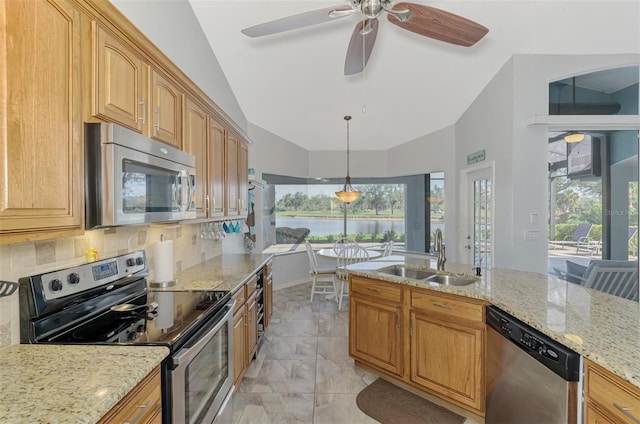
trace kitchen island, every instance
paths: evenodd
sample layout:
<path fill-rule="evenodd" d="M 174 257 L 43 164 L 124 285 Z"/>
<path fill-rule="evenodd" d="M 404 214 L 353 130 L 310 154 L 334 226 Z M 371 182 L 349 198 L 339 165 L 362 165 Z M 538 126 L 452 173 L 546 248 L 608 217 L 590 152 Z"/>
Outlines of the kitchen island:
<path fill-rule="evenodd" d="M 640 311 L 638 303 L 573 284 L 549 275 L 502 269 L 483 269 L 478 281 L 467 286 L 451 286 L 387 274 L 382 271 L 391 267 L 403 266 L 420 269 L 436 269 L 435 259 L 427 257 L 392 256 L 347 266 L 350 274 L 442 292 L 485 301 L 498 307 L 604 368 L 635 386 L 640 388 Z M 473 277 L 471 266 L 447 263 L 446 273 L 461 274 Z"/>

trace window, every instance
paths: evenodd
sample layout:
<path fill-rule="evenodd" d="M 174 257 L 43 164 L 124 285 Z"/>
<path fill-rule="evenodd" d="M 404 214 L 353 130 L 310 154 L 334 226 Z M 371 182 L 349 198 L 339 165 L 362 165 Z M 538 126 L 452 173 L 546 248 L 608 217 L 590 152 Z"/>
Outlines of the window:
<path fill-rule="evenodd" d="M 581 141 L 567 142 L 568 131 L 549 132 L 548 142 L 549 210 L 549 273 L 560 274 L 567 271 L 567 263 L 585 266 L 594 260 L 638 261 L 638 130 L 633 130 L 578 131 Z M 621 68 L 581 75 L 549 84 L 550 114 L 571 115 L 605 115 L 638 114 L 638 66 Z"/>
<path fill-rule="evenodd" d="M 270 252 L 304 249 L 303 241 L 307 239 L 319 247 L 331 245 L 345 233 L 349 236 L 368 248 L 381 248 L 390 240 L 394 240 L 394 249 L 421 252 L 430 252 L 434 229 L 440 228 L 444 231 L 445 200 L 444 195 L 444 173 L 418 175 L 387 178 L 352 178 L 352 185 L 363 194 L 346 207 L 334 194 L 341 189 L 344 181 L 340 179 L 314 178 L 299 178 L 267 174 L 262 176 L 274 194 L 270 198 L 272 214 L 270 220 L 272 237 L 265 244 L 265 251 Z"/>

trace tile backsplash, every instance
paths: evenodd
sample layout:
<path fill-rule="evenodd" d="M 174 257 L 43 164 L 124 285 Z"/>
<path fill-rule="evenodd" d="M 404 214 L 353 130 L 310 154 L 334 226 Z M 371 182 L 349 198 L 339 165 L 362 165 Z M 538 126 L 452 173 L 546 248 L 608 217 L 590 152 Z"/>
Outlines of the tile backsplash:
<path fill-rule="evenodd" d="M 98 253 L 100 258 L 107 258 L 132 251 L 145 250 L 148 260 L 150 279 L 153 279 L 153 243 L 159 240 L 162 234 L 169 240 L 173 240 L 174 252 L 174 271 L 175 273 L 222 254 L 223 250 L 238 253 L 242 244 L 242 234 L 237 234 L 220 241 L 203 238 L 201 225 L 197 224 L 183 225 L 156 225 L 121 227 L 87 231 L 81 236 L 45 241 L 8 245 L 0 245 L 0 280 L 17 282 L 20 277 L 29 276 L 86 263 L 88 250 L 93 247 Z M 11 296 L 0 299 L 0 348 L 19 343 L 19 312 L 18 291 Z"/>

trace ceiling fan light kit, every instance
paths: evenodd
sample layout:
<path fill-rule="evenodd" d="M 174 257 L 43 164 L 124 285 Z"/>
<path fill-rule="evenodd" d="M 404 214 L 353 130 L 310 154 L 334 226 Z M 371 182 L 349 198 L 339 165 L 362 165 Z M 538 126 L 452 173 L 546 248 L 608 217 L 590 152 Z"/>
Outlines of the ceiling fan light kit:
<path fill-rule="evenodd" d="M 373 50 L 378 28 L 378 18 L 383 12 L 387 13 L 388 21 L 397 26 L 420 35 L 448 43 L 466 47 L 472 46 L 487 34 L 487 28 L 466 18 L 433 7 L 407 2 L 396 3 L 392 0 L 350 0 L 348 6 L 335 6 L 302 13 L 278 19 L 243 29 L 242 33 L 251 37 L 259 37 L 332 21 L 361 12 L 361 18 L 354 28 L 347 51 L 344 69 L 345 76 L 352 75 L 363 71 Z"/>
<path fill-rule="evenodd" d="M 351 116 L 347 115 L 343 117 L 347 124 L 347 148 L 346 152 L 347 164 L 347 170 L 346 174 L 345 183 L 341 191 L 335 192 L 336 196 L 344 203 L 348 204 L 354 201 L 360 197 L 361 192 L 354 189 L 350 183 L 349 168 L 349 122 L 352 118 Z"/>

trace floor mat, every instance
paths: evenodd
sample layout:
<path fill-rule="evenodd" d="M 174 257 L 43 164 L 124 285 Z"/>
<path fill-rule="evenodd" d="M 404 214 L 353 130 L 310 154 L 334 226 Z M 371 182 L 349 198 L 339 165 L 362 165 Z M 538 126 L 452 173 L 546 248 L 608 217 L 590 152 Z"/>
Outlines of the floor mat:
<path fill-rule="evenodd" d="M 356 402 L 360 410 L 383 424 L 463 424 L 465 418 L 427 400 L 379 378 L 364 389 L 357 395 Z"/>

